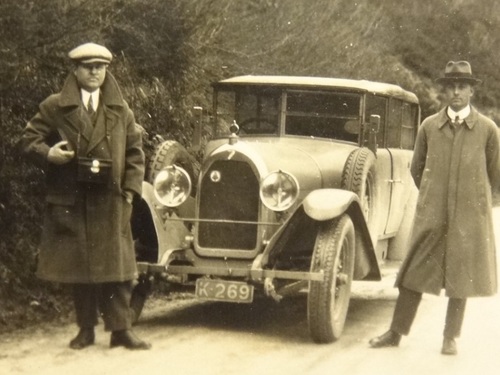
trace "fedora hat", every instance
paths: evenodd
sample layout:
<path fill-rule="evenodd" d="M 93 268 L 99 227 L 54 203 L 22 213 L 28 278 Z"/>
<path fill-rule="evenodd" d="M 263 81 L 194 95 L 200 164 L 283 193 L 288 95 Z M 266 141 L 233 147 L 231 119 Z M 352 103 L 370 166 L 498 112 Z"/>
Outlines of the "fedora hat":
<path fill-rule="evenodd" d="M 436 79 L 436 82 L 444 84 L 451 82 L 463 81 L 473 85 L 481 83 L 482 81 L 474 77 L 473 77 L 470 63 L 466 61 L 449 61 L 446 66 L 444 76 Z"/>

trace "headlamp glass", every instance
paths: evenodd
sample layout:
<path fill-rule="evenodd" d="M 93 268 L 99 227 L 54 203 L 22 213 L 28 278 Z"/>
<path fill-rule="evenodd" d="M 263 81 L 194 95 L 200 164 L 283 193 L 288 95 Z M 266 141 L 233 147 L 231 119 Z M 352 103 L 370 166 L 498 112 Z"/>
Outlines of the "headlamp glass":
<path fill-rule="evenodd" d="M 175 165 L 171 165 L 159 172 L 155 179 L 153 184 L 155 197 L 162 204 L 168 207 L 176 207 L 185 202 L 190 195 L 192 186 L 191 180 L 188 173 L 182 168 Z"/>
<path fill-rule="evenodd" d="M 265 206 L 274 211 L 285 211 L 293 205 L 297 199 L 299 192 L 299 184 L 295 177 L 289 173 L 280 170 L 271 173 L 262 180 L 260 188 L 260 196 L 262 201 Z"/>

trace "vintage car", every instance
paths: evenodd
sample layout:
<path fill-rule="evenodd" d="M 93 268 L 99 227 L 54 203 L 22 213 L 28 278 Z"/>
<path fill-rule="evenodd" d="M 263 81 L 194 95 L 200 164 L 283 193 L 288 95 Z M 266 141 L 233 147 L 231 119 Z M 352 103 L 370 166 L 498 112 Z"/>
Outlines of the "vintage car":
<path fill-rule="evenodd" d="M 191 288 L 196 298 L 230 302 L 251 303 L 256 295 L 268 296 L 277 301 L 286 296 L 307 292 L 307 316 L 312 339 L 319 343 L 328 343 L 340 338 L 346 318 L 353 280 L 381 280 L 380 268 L 386 259 L 401 259 L 408 230 L 403 230 L 412 219 L 416 188 L 409 173 L 412 151 L 420 117 L 419 101 L 415 95 L 395 85 L 359 80 L 310 77 L 275 76 L 239 76 L 214 83 L 214 88 L 211 136 L 205 147 L 203 160 L 198 169 L 189 153 L 174 140 L 161 143 L 150 161 L 142 199 L 135 207 L 132 222 L 137 248 L 140 279 L 131 304 L 139 315 L 151 280 L 166 279 L 170 284 Z"/>

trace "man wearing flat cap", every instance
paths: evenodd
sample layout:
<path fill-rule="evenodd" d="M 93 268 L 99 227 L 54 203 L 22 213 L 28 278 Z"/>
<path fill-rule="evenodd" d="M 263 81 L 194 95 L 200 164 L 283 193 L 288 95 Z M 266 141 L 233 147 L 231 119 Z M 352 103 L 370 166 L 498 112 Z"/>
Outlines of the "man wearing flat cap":
<path fill-rule="evenodd" d="M 95 340 L 94 328 L 100 314 L 103 318 L 106 330 L 111 332 L 110 347 L 120 346 L 130 349 L 149 349 L 150 345 L 137 337 L 131 330 L 131 315 L 129 307 L 132 283 L 137 275 L 130 223 L 133 198 L 140 195 L 144 172 L 144 157 L 141 134 L 132 112 L 124 100 L 116 80 L 107 70 L 113 56 L 105 46 L 87 42 L 68 53 L 75 66 L 67 78 L 61 92 L 50 96 L 40 104 L 39 111 L 25 127 L 20 143 L 22 151 L 28 158 L 45 170 L 47 190 L 46 207 L 38 264 L 37 276 L 48 281 L 71 284 L 79 333 L 69 344 L 72 349 L 81 349 L 93 344 Z"/>
<path fill-rule="evenodd" d="M 449 299 L 444 328 L 441 354 L 452 355 L 457 353 L 456 338 L 460 335 L 467 297 L 492 296 L 497 292 L 497 279 L 495 243 L 492 216 L 492 190 L 497 191 L 500 184 L 500 150 L 497 125 L 469 104 L 475 88 L 481 81 L 473 77 L 470 64 L 465 61 L 450 61 L 446 66 L 444 76 L 435 80 L 443 86 L 443 94 L 449 103 L 441 111 L 425 119 L 419 128 L 411 168 L 412 176 L 419 190 L 419 194 L 409 249 L 398 275 L 396 282 L 399 292 L 390 329 L 382 335 L 370 340 L 370 346 L 374 348 L 398 346 L 402 335 L 408 335 L 423 293 L 439 295 L 443 288 Z"/>

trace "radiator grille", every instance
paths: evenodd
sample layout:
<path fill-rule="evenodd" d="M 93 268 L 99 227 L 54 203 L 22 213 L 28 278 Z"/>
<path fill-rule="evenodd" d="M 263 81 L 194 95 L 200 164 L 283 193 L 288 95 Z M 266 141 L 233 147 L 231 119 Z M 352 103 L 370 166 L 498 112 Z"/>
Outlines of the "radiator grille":
<path fill-rule="evenodd" d="M 220 160 L 213 163 L 202 179 L 199 200 L 199 219 L 245 221 L 257 222 L 259 206 L 259 183 L 251 167 L 246 162 L 227 160 Z M 208 248 L 242 250 L 252 250 L 256 248 L 258 226 L 253 224 L 231 223 L 220 223 L 198 222 L 198 243 L 201 247 Z"/>

